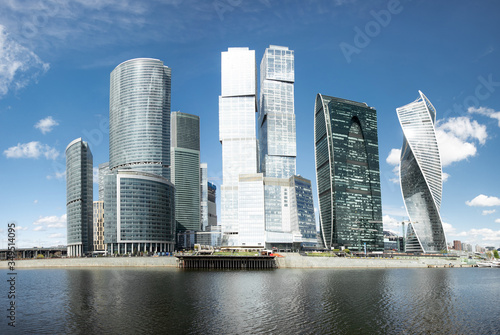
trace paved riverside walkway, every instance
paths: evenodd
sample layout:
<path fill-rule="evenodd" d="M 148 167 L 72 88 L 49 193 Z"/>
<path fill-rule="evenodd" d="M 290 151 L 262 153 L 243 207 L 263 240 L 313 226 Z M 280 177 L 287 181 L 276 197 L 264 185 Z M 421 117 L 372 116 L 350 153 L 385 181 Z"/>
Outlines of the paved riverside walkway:
<path fill-rule="evenodd" d="M 426 268 L 429 266 L 443 267 L 451 264 L 455 267 L 460 267 L 461 264 L 460 259 L 442 258 L 432 258 L 430 257 L 393 259 L 383 258 L 332 257 L 302 256 L 297 253 L 281 253 L 282 257 L 276 257 L 276 263 L 278 268 Z M 104 257 L 82 258 L 60 258 L 44 259 L 14 260 L 16 269 L 21 268 L 43 268 L 76 267 L 178 267 L 177 257 L 167 256 L 161 257 Z M 7 261 L 0 261 L 0 269 L 7 269 L 8 265 Z"/>

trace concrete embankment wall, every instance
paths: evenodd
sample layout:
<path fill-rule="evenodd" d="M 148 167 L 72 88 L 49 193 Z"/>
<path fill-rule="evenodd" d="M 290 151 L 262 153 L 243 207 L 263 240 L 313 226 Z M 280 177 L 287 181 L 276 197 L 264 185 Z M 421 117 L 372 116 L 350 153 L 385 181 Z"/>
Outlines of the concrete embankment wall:
<path fill-rule="evenodd" d="M 435 265 L 441 267 L 451 264 L 455 266 L 460 266 L 460 260 L 439 259 L 435 258 L 401 259 L 371 258 L 332 257 L 306 256 L 301 256 L 298 254 L 292 254 L 288 253 L 283 255 L 286 257 L 277 257 L 277 264 L 279 268 L 415 268 L 428 267 L 428 265 Z"/>
<path fill-rule="evenodd" d="M 423 268 L 431 265 L 441 267 L 451 264 L 455 266 L 460 266 L 460 259 L 455 260 L 434 258 L 402 259 L 368 258 L 332 257 L 302 256 L 295 253 L 286 253 L 281 257 L 277 257 L 276 260 L 278 268 Z M 84 258 L 39 259 L 27 260 L 15 260 L 15 268 L 28 268 L 71 267 L 177 267 L 177 257 L 106 257 Z M 8 269 L 8 261 L 0 261 L 0 269 Z"/>
<path fill-rule="evenodd" d="M 124 267 L 137 267 L 141 266 L 150 267 L 177 267 L 177 257 L 94 257 L 92 258 L 64 258 L 44 259 L 22 260 L 14 260 L 15 264 L 15 268 L 34 268 L 57 267 L 115 267 L 119 266 Z M 8 261 L 2 261 L 0 264 L 0 268 L 6 269 L 8 266 Z"/>

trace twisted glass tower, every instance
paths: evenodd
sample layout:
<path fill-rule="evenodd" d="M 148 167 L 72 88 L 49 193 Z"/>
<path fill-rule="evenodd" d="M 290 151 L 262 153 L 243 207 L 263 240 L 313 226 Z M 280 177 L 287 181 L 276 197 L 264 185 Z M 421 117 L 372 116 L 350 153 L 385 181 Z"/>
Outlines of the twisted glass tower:
<path fill-rule="evenodd" d="M 436 110 L 423 93 L 419 90 L 419 98 L 410 104 L 397 108 L 397 113 L 404 135 L 400 164 L 400 177 L 402 194 L 410 221 L 407 234 L 406 251 L 411 252 L 437 252 L 447 249 L 445 236 L 439 212 L 442 193 L 442 168 L 435 130 Z"/>

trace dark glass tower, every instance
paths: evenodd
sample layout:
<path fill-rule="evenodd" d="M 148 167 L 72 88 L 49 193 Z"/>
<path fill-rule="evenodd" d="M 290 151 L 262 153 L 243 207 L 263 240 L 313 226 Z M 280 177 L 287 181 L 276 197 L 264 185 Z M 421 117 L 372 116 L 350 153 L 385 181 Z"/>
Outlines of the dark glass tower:
<path fill-rule="evenodd" d="M 93 157 L 87 142 L 83 141 L 79 138 L 70 142 L 66 149 L 66 172 L 67 194 L 67 242 L 68 256 L 82 256 L 92 251 L 93 241 Z"/>
<path fill-rule="evenodd" d="M 363 251 L 365 247 L 367 251 L 383 251 L 383 230 L 382 217 L 376 110 L 366 104 L 317 94 L 315 108 L 315 149 L 316 171 L 320 218 L 320 234 L 323 244 L 327 248 L 337 248 L 342 246 L 357 251 Z"/>

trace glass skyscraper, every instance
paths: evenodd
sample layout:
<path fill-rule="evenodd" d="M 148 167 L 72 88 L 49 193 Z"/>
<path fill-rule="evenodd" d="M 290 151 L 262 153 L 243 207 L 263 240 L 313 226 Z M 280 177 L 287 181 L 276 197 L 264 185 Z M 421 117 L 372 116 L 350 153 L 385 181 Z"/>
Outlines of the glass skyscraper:
<path fill-rule="evenodd" d="M 366 247 L 366 251 L 383 251 L 383 230 L 382 217 L 376 110 L 366 104 L 317 94 L 315 105 L 315 150 L 316 172 L 320 218 L 320 235 L 324 246 L 328 248 L 337 248 L 343 246 L 352 250 L 361 251 Z"/>
<path fill-rule="evenodd" d="M 259 121 L 259 136 L 260 170 L 266 177 L 289 178 L 296 173 L 296 129 L 294 109 L 294 51 L 285 47 L 272 45 L 264 52 L 260 67 L 260 98 Z"/>
<path fill-rule="evenodd" d="M 82 141 L 82 139 L 78 138 L 69 143 L 65 151 L 66 157 L 67 217 L 67 248 L 68 256 L 82 256 L 92 251 L 93 243 L 93 157 L 87 142 Z"/>
<path fill-rule="evenodd" d="M 170 115 L 171 69 L 164 65 L 162 61 L 156 59 L 140 58 L 123 62 L 112 71 L 110 81 L 110 149 L 109 174 L 104 176 L 105 242 L 109 253 L 123 253 L 145 251 L 173 251 L 175 243 L 175 188 L 170 181 Z"/>
<path fill-rule="evenodd" d="M 219 137 L 222 147 L 223 171 L 223 182 L 221 186 L 221 226 L 224 237 L 224 242 L 228 245 L 239 245 L 238 235 L 240 222 L 238 217 L 239 199 L 238 191 L 240 174 L 257 174 L 257 145 L 255 115 L 257 111 L 255 51 L 247 48 L 230 48 L 225 52 L 221 53 L 221 95 L 219 99 Z"/>
<path fill-rule="evenodd" d="M 176 213 L 175 211 L 176 225 L 176 229 L 181 232 L 186 230 L 197 231 L 201 231 L 200 218 L 200 121 L 198 116 L 179 112 L 172 112 L 171 117 L 171 166 L 172 181 L 176 188 L 175 197 Z"/>
<path fill-rule="evenodd" d="M 401 153 L 400 170 L 401 189 L 406 208 L 410 221 L 408 228 L 406 247 L 406 252 L 438 252 L 442 250 L 447 250 L 446 240 L 439 212 L 440 208 L 442 192 L 442 168 L 435 130 L 436 110 L 423 93 L 419 90 L 419 98 L 411 103 L 396 109 L 404 136 Z"/>

